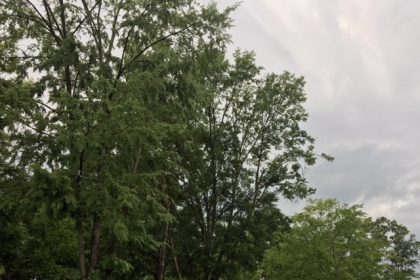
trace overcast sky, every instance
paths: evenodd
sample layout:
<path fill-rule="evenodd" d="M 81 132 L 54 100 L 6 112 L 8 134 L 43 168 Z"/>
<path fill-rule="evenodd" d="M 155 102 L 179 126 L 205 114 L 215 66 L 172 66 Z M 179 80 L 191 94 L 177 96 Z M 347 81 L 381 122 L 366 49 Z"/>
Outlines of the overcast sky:
<path fill-rule="evenodd" d="M 258 63 L 265 67 L 267 71 L 281 72 L 288 70 L 305 77 L 308 100 L 306 107 L 309 113 L 308 130 L 316 139 L 317 150 L 335 156 L 335 161 L 331 163 L 321 161 L 307 173 L 309 180 L 317 189 L 316 197 L 326 198 L 331 197 L 347 203 L 363 203 L 367 211 L 374 216 L 384 216 L 395 219 L 420 236 L 420 117 L 420 1 L 411 0 L 245 0 L 234 14 L 235 26 L 231 31 L 235 47 L 255 51 Z M 222 7 L 236 1 L 224 0 L 218 2 Z M 298 209 L 302 204 L 295 206 L 286 205 L 287 210 Z"/>

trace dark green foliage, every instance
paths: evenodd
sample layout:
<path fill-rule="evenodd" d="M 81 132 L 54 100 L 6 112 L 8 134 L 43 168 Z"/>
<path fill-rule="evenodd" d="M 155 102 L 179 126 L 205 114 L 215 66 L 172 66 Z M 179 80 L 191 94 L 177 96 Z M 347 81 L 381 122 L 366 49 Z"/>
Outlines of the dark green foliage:
<path fill-rule="evenodd" d="M 416 240 L 415 235 L 410 233 L 408 229 L 404 226 L 399 224 L 394 220 L 390 220 L 384 217 L 380 217 L 373 222 L 373 233 L 375 238 L 383 240 L 386 244 L 384 252 L 383 266 L 384 268 L 383 279 L 407 280 L 412 279 L 416 275 L 418 276 L 416 272 L 416 267 L 419 263 L 419 256 L 420 242 Z"/>
<path fill-rule="evenodd" d="M 212 38 L 206 41 L 223 44 L 228 38 L 224 30 L 229 25 L 228 10 L 220 12 L 213 5 L 202 7 L 190 0 L 172 1 L 115 1 L 111 0 L 89 1 L 17 1 L 1 0 L 0 13 L 1 39 L 1 139 L 1 180 L 2 244 L 7 241 L 9 247 L 2 254 L 1 265 L 6 278 L 52 278 L 63 279 L 63 275 L 84 279 L 107 276 L 118 279 L 129 276 L 141 263 L 137 256 L 154 254 L 160 244 L 153 234 L 153 228 L 173 220 L 164 201 L 170 201 L 169 192 L 176 190 L 178 178 L 184 171 L 171 138 L 184 133 L 186 119 L 194 114 L 195 106 L 200 100 L 190 68 L 190 54 L 196 47 L 195 38 Z M 69 252 L 65 258 L 61 248 L 61 241 Z M 144 268 L 138 277 L 150 273 Z"/>
<path fill-rule="evenodd" d="M 303 92 L 304 80 L 286 72 L 282 75 L 270 74 L 265 76 L 260 74 L 261 68 L 255 65 L 253 53 L 236 52 L 232 64 L 225 60 L 223 52 L 215 48 L 207 49 L 203 48 L 203 54 L 196 59 L 198 63 L 196 72 L 202 73 L 204 89 L 207 93 L 202 113 L 202 118 L 189 123 L 191 134 L 189 141 L 180 141 L 177 146 L 185 161 L 185 168 L 190 172 L 181 185 L 184 191 L 180 198 L 175 237 L 179 245 L 180 259 L 185 262 L 185 267 L 193 272 L 191 279 L 235 279 L 241 273 L 254 270 L 274 232 L 279 228 L 287 225 L 286 219 L 276 207 L 277 197 L 281 195 L 289 199 L 305 197 L 313 191 L 307 185 L 302 173 L 304 166 L 315 162 L 311 137 L 299 127 L 300 123 L 306 120 L 306 113 L 302 106 L 305 96 Z"/>
<path fill-rule="evenodd" d="M 313 192 L 303 175 L 304 168 L 315 163 L 313 140 L 300 126 L 308 118 L 303 106 L 305 99 L 303 78 L 287 72 L 280 74 L 263 74 L 252 53 L 237 51 L 230 62 L 226 57 L 226 48 L 229 41 L 230 13 L 235 7 L 220 12 L 215 4 L 201 5 L 192 0 L 162 1 L 122 0 L 57 0 L 0 0 L 0 127 L 0 237 L 2 248 L 0 255 L 0 277 L 8 279 L 142 279 L 153 277 L 157 279 L 248 279 L 255 271 L 276 231 L 288 227 L 289 221 L 276 206 L 279 195 L 289 199 L 303 198 Z"/>

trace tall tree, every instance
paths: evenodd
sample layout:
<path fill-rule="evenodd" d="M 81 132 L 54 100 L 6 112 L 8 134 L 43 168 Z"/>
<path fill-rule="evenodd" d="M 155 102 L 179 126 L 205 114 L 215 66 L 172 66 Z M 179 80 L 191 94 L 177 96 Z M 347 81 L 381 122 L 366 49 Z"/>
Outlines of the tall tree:
<path fill-rule="evenodd" d="M 279 227 L 287 225 L 286 220 L 276 206 L 279 195 L 289 199 L 302 198 L 313 192 L 303 175 L 304 166 L 313 164 L 315 160 L 312 143 L 313 139 L 299 126 L 306 120 L 307 116 L 302 104 L 305 100 L 304 79 L 287 72 L 280 75 L 274 74 L 261 74 L 262 67 L 256 66 L 253 53 L 236 51 L 231 64 L 225 57 L 224 51 L 216 45 L 200 47 L 201 53 L 196 54 L 197 68 L 195 72 L 201 79 L 202 90 L 206 92 L 201 118 L 190 122 L 191 139 L 180 139 L 177 147 L 184 160 L 184 165 L 188 173 L 181 183 L 183 191 L 179 199 L 176 216 L 179 223 L 174 232 L 175 241 L 178 245 L 179 257 L 183 268 L 192 272 L 190 279 L 236 279 L 256 269 L 256 264 L 263 254 L 273 234 Z M 187 275 L 188 271 L 183 271 L 183 275 Z"/>
<path fill-rule="evenodd" d="M 188 116 L 184 109 L 193 106 L 196 95 L 185 65 L 196 38 L 208 37 L 221 42 L 228 39 L 224 29 L 230 24 L 227 12 L 219 12 L 214 5 L 200 6 L 191 0 L 164 1 L 72 0 L 45 1 L 41 0 L 0 0 L 1 102 L 1 141 L 7 144 L 1 148 L 2 172 L 0 210 L 3 214 L 1 222 L 7 226 L 1 238 L 16 238 L 16 248 L 2 253 L 1 258 L 7 278 L 77 279 L 76 267 L 81 279 L 107 276 L 121 279 L 134 270 L 140 250 L 134 255 L 130 249 L 157 248 L 158 244 L 147 230 L 170 219 L 164 202 L 168 200 L 163 182 L 177 181 L 180 172 L 178 155 L 169 140 L 183 130 L 183 124 Z M 67 260 L 61 258 L 65 250 L 69 251 Z M 60 242 L 66 244 L 67 248 L 60 248 Z M 41 248 L 38 254 L 34 248 Z"/>

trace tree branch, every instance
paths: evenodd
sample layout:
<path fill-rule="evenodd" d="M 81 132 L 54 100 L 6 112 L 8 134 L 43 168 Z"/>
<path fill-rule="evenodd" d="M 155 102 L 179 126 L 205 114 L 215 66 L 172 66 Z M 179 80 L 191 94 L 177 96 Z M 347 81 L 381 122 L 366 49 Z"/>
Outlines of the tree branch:
<path fill-rule="evenodd" d="M 23 122 L 19 122 L 23 125 L 33 130 L 38 133 L 54 139 L 56 139 L 56 137 L 50 134 L 43 131 L 37 129 L 31 125 L 28 124 Z"/>
<path fill-rule="evenodd" d="M 3 13 L 5 14 L 0 14 L 0 16 L 4 16 L 9 18 L 14 17 L 19 18 L 23 18 L 36 23 L 40 25 L 48 31 L 49 31 L 49 27 L 45 25 L 45 23 L 39 18 L 33 15 L 29 15 L 12 9 L 12 11 L 16 14 L 9 14 Z"/>
<path fill-rule="evenodd" d="M 100 2 L 102 0 L 100 0 L 96 2 L 88 12 L 89 13 L 85 15 L 85 16 L 79 23 L 76 27 L 71 33 L 73 35 L 77 32 L 86 20 L 91 13 Z"/>
<path fill-rule="evenodd" d="M 58 31 L 63 38 L 63 33 L 52 11 L 50 6 L 46 0 L 43 0 L 44 7 L 46 11 L 48 19 L 52 27 L 51 19 L 55 24 L 57 28 Z"/>
<path fill-rule="evenodd" d="M 33 99 L 35 102 L 45 107 L 54 112 L 55 112 L 55 109 L 50 106 L 46 104 L 41 101 L 34 99 Z"/>
<path fill-rule="evenodd" d="M 106 56 L 107 56 L 106 61 L 107 64 L 109 62 L 111 58 L 111 54 L 113 47 L 115 38 L 117 33 L 117 29 L 116 27 L 119 16 L 119 14 L 121 10 L 121 6 L 123 2 L 123 0 L 121 0 L 117 5 L 117 9 L 115 14 L 113 20 L 111 31 L 111 38 L 109 43 L 108 50 Z"/>
<path fill-rule="evenodd" d="M 54 31 L 53 26 L 52 28 L 51 22 L 48 21 L 37 8 L 30 0 L 25 0 L 32 8 L 38 15 L 40 18 L 46 25 L 47 26 L 50 33 L 54 38 L 55 39 L 57 44 L 60 44 L 62 40 L 61 39 L 61 38 L 57 36 L 57 35 Z"/>
<path fill-rule="evenodd" d="M 29 3 L 33 10 L 35 10 L 35 11 L 42 20 L 43 21 L 48 25 L 48 21 L 45 18 L 36 7 L 30 0 L 24 0 L 28 3 Z"/>
<path fill-rule="evenodd" d="M 92 34 L 92 36 L 95 42 L 97 48 L 101 64 L 102 62 L 102 54 L 100 38 L 100 32 L 95 24 L 94 19 L 93 21 L 91 11 L 92 13 L 93 9 L 89 9 L 87 4 L 86 0 L 81 0 L 85 11 L 88 23 L 90 26 Z M 100 5 L 102 0 L 98 0 L 96 5 Z"/>
<path fill-rule="evenodd" d="M 96 26 L 98 42 L 98 45 L 99 59 L 101 63 L 103 60 L 103 48 L 102 41 L 101 26 L 101 22 L 100 18 L 102 7 L 102 2 L 103 1 L 99 0 L 99 4 L 98 11 L 96 18 Z"/>
<path fill-rule="evenodd" d="M 35 59 L 46 58 L 43 56 L 36 56 L 24 55 L 22 56 L 5 56 L 6 59 Z"/>
<path fill-rule="evenodd" d="M 123 64 L 123 62 L 127 48 L 128 44 L 129 38 L 131 34 L 134 30 L 133 26 L 128 32 L 126 37 L 125 39 L 124 46 L 122 52 L 120 61 L 119 68 L 117 76 L 115 80 L 115 82 L 119 79 L 122 74 Z"/>
<path fill-rule="evenodd" d="M 142 55 L 149 49 L 155 45 L 171 37 L 179 34 L 183 32 L 193 26 L 195 24 L 191 24 L 186 27 L 174 32 L 169 33 L 169 34 L 158 39 L 149 44 L 141 50 L 126 64 L 122 67 L 117 75 L 117 80 L 120 78 L 128 66 L 136 60 Z"/>
<path fill-rule="evenodd" d="M 66 17 L 65 12 L 65 8 L 63 0 L 60 0 L 60 16 L 62 27 L 62 36 L 65 38 L 67 38 L 67 34 L 66 21 L 65 22 Z"/>

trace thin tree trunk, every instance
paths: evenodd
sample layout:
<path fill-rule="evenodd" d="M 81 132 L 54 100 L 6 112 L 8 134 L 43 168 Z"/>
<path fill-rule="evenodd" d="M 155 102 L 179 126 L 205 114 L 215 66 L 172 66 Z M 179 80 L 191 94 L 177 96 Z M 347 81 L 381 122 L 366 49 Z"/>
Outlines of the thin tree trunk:
<path fill-rule="evenodd" d="M 87 278 L 89 278 L 93 272 L 96 266 L 98 260 L 99 250 L 99 244 L 101 229 L 101 223 L 100 218 L 96 217 L 95 218 L 94 227 L 92 237 L 92 246 L 90 259 L 89 270 L 87 276 Z"/>
<path fill-rule="evenodd" d="M 172 235 L 169 240 L 170 241 L 170 245 L 172 249 L 173 254 L 173 258 L 176 271 L 178 279 L 178 280 L 182 280 L 181 274 L 179 268 L 178 261 L 177 259 L 175 250 L 172 238 Z"/>
<path fill-rule="evenodd" d="M 163 280 L 164 278 L 165 270 L 166 248 L 168 243 L 169 229 L 169 221 L 166 221 L 164 225 L 164 232 L 162 244 L 159 250 L 158 262 L 155 275 L 155 280 Z M 161 178 L 161 191 L 163 195 L 163 199 L 162 204 L 165 205 L 165 208 L 168 213 L 170 212 L 170 207 L 171 205 L 167 198 L 165 198 L 166 189 L 168 184 L 167 183 L 166 178 L 162 177 L 164 178 Z"/>
<path fill-rule="evenodd" d="M 79 164 L 78 173 L 76 178 L 75 191 L 75 195 L 79 203 L 76 219 L 77 219 L 76 224 L 76 228 L 78 236 L 79 248 L 79 265 L 80 275 L 82 280 L 86 279 L 86 273 L 85 248 L 85 244 L 83 224 L 83 219 L 81 205 L 80 206 L 81 200 L 81 186 L 83 170 L 84 162 L 84 150 L 82 150 L 79 156 Z"/>
<path fill-rule="evenodd" d="M 169 229 L 169 222 L 166 222 L 165 227 L 164 236 L 162 244 L 160 248 L 159 255 L 158 265 L 155 278 L 157 280 L 163 280 L 164 278 L 165 267 L 166 251 L 167 242 Z"/>
<path fill-rule="evenodd" d="M 79 264 L 80 276 L 82 280 L 85 280 L 86 278 L 86 272 L 85 253 L 85 244 L 83 227 L 82 224 L 80 216 L 79 219 L 77 222 L 78 241 L 79 243 Z"/>

